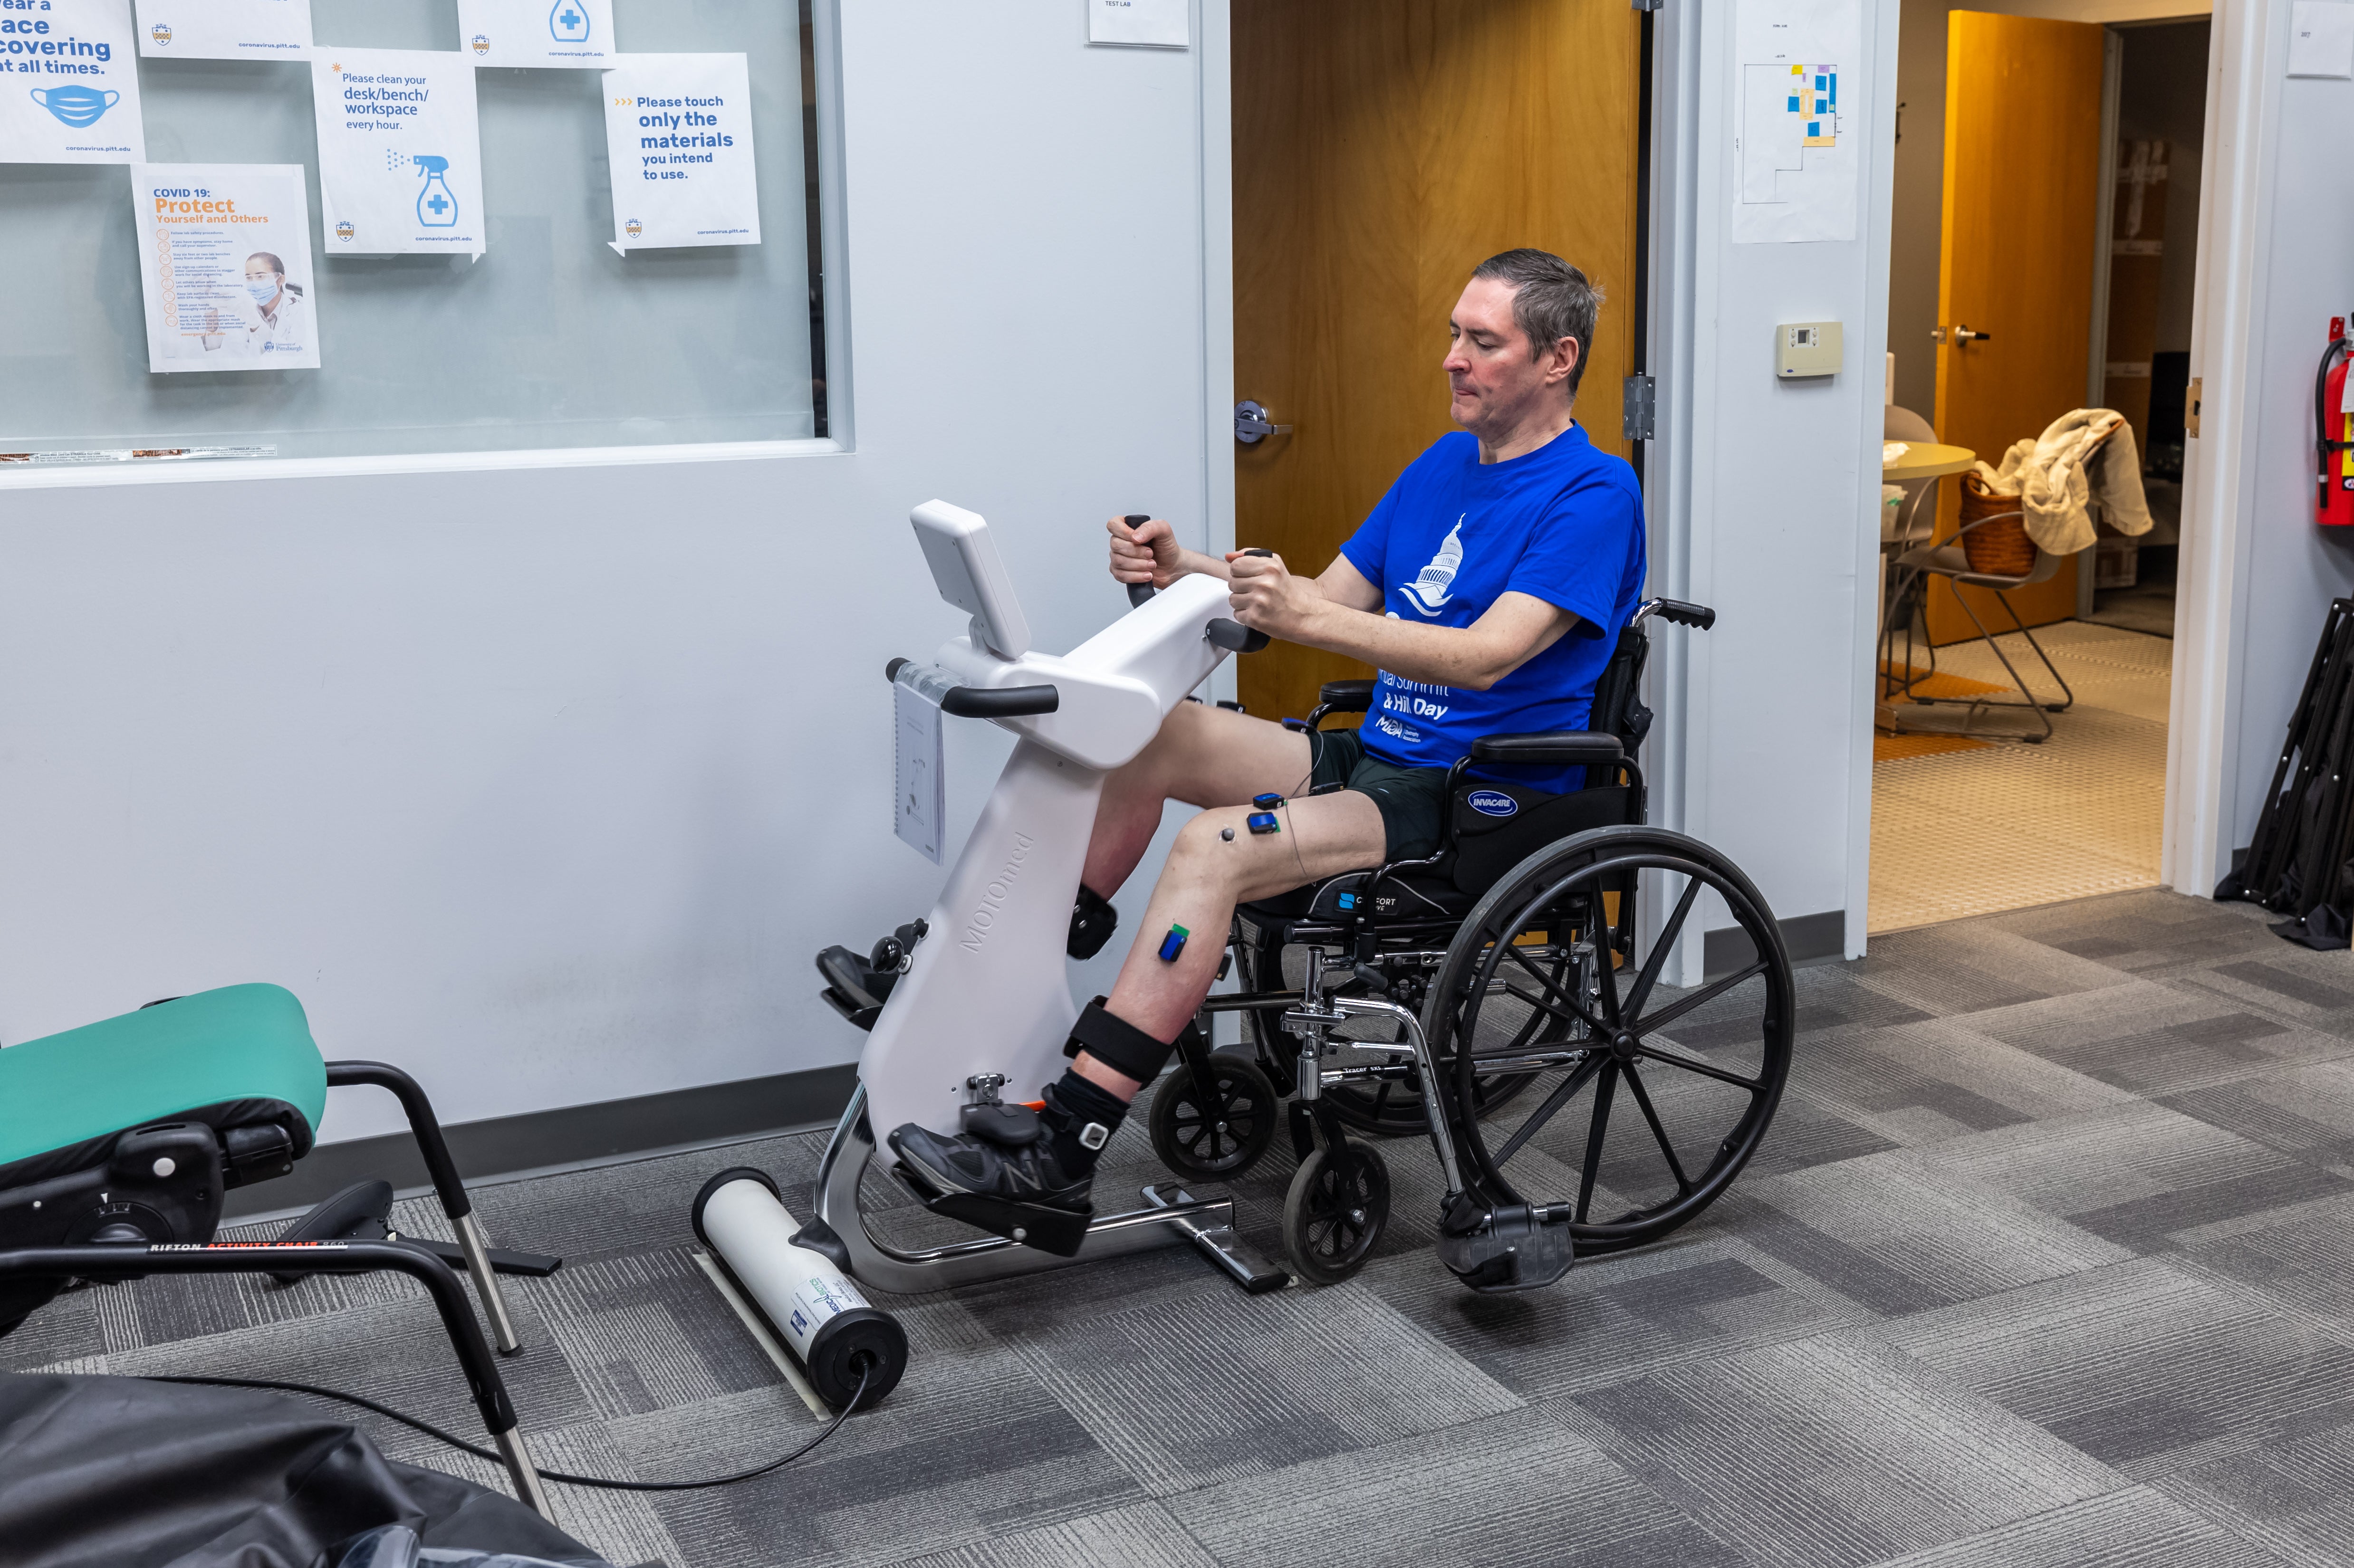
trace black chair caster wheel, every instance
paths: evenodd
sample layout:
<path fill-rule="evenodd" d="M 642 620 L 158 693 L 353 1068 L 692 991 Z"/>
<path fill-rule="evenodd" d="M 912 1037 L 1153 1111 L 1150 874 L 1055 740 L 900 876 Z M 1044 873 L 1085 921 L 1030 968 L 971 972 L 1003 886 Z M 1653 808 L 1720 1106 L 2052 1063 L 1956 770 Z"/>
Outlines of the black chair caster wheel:
<path fill-rule="evenodd" d="M 1384 1162 L 1373 1148 L 1362 1142 L 1316 1149 L 1302 1161 L 1288 1191 L 1283 1217 L 1283 1238 L 1293 1269 L 1300 1278 L 1318 1285 L 1340 1284 L 1354 1276 L 1370 1258 L 1384 1229 L 1390 1204 L 1390 1184 Z"/>
<path fill-rule="evenodd" d="M 1214 1093 L 1204 1096 L 1190 1065 L 1182 1062 L 1161 1082 L 1149 1110 L 1148 1128 L 1153 1150 L 1166 1167 L 1180 1177 L 1201 1181 L 1232 1178 L 1247 1170 L 1267 1150 L 1278 1129 L 1281 1102 L 1268 1076 L 1246 1055 L 1225 1050 L 1210 1054 Z"/>

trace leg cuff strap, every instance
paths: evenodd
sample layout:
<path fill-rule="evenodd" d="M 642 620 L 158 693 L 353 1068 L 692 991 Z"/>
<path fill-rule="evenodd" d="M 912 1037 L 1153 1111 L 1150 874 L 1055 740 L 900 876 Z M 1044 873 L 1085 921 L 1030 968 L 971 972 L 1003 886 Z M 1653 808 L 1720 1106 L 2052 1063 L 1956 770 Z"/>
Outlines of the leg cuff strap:
<path fill-rule="evenodd" d="M 1114 1070 L 1142 1083 L 1151 1082 L 1166 1065 L 1174 1050 L 1174 1044 L 1161 1042 L 1107 1011 L 1102 997 L 1097 998 L 1082 1012 L 1065 1047 L 1065 1055 L 1075 1058 L 1083 1049 Z"/>

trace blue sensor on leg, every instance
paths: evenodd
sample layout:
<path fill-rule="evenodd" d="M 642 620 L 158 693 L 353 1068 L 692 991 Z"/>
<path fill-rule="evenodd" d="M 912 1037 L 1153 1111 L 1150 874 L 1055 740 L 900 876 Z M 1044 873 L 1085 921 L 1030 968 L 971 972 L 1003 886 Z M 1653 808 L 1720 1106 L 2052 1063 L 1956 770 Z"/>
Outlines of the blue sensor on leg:
<path fill-rule="evenodd" d="M 1158 951 L 1160 960 L 1165 962 L 1174 962 L 1182 953 L 1190 934 L 1188 927 L 1172 924 Z"/>

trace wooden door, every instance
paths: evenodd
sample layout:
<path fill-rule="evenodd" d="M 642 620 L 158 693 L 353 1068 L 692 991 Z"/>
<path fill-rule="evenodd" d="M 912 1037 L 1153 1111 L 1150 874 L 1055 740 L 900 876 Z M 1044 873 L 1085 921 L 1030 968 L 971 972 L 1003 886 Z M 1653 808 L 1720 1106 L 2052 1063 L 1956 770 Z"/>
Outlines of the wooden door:
<path fill-rule="evenodd" d="M 1236 449 L 1237 544 L 1274 548 L 1296 572 L 1320 574 L 1404 467 L 1452 426 L 1443 362 L 1448 313 L 1479 260 L 1518 245 L 1551 249 L 1583 268 L 1606 294 L 1576 411 L 1596 445 L 1623 456 L 1619 387 L 1629 367 L 1635 266 L 1639 15 L 1621 0 L 1255 0 L 1234 8 L 1232 52 L 1236 397 L 1257 400 L 1294 430 Z M 1240 661 L 1240 698 L 1255 715 L 1305 715 L 1321 682 L 1372 673 L 1341 657 L 1280 642 Z"/>
<path fill-rule="evenodd" d="M 2018 439 L 2037 437 L 2057 417 L 2083 406 L 2087 394 L 2095 236 L 2104 227 L 2099 179 L 2104 26 L 1956 10 L 1949 14 L 1943 225 L 1935 424 L 1942 440 L 1974 450 L 1991 464 Z M 2072 557 L 2048 582 L 2008 594 L 2011 608 L 2031 626 L 2072 618 L 2076 609 L 2076 561 Z M 1927 623 L 1932 642 L 1945 643 L 1977 634 L 1942 583 L 1928 595 Z M 1989 589 L 1964 588 L 1978 614 L 1999 630 L 2009 625 Z M 1944 486 L 1940 536 L 1958 526 L 1958 483 Z M 1956 325 L 1992 334 L 1988 340 L 1956 340 Z"/>

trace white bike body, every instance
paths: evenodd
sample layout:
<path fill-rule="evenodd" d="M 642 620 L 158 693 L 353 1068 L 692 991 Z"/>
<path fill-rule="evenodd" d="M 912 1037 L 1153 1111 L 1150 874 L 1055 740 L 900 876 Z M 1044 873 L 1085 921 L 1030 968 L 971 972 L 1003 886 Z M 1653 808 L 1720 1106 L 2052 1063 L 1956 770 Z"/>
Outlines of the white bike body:
<path fill-rule="evenodd" d="M 1001 654 L 981 636 L 958 637 L 941 647 L 935 660 L 967 687 L 991 689 L 1053 684 L 1060 695 L 1055 713 L 991 720 L 1021 736 L 928 917 L 928 931 L 872 1028 L 859 1068 L 877 1153 L 891 1160 L 887 1135 L 905 1123 L 955 1133 L 975 1075 L 1002 1074 L 1004 1100 L 1033 1101 L 1066 1066 L 1062 1049 L 1078 1012 L 1069 987 L 1066 949 L 1070 921 L 1105 775 L 1140 754 L 1171 709 L 1199 686 L 1226 653 L 1205 637 L 1210 621 L 1231 616 L 1227 584 L 1198 574 L 1182 578 L 1066 655 Z M 917 513 L 919 531 L 930 513 L 955 513 L 935 502 Z"/>

